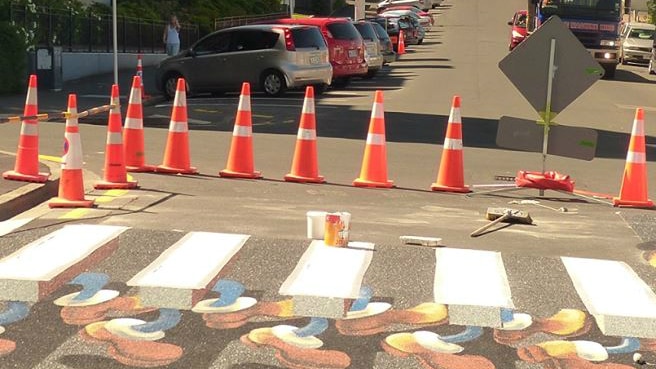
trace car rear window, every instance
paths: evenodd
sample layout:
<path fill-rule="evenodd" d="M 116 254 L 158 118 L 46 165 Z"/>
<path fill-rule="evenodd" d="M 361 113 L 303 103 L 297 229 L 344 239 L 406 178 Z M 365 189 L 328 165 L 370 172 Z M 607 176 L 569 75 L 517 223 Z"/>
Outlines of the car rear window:
<path fill-rule="evenodd" d="M 369 40 L 373 41 L 377 39 L 377 36 L 371 25 L 368 23 L 356 23 L 355 26 L 363 38 Z"/>
<path fill-rule="evenodd" d="M 389 36 L 383 27 L 378 23 L 373 23 L 372 25 L 377 35 L 380 40 L 385 40 L 389 39 Z"/>
<path fill-rule="evenodd" d="M 355 26 L 349 22 L 335 22 L 327 25 L 327 27 L 333 38 L 341 40 L 353 40 L 361 38 L 359 33 Z"/>
<path fill-rule="evenodd" d="M 321 33 L 319 29 L 315 27 L 309 27 L 305 28 L 296 28 L 291 30 L 291 32 L 295 47 L 300 48 L 321 48 L 325 47 L 325 42 Z"/>

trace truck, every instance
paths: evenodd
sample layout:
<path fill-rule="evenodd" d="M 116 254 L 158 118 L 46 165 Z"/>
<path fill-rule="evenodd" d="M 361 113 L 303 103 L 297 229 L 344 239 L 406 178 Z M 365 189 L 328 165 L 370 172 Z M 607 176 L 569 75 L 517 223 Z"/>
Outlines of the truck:
<path fill-rule="evenodd" d="M 620 62 L 621 28 L 625 6 L 625 0 L 538 0 L 536 6 L 537 21 L 538 25 L 554 15 L 559 16 L 572 32 L 589 51 L 605 70 L 604 78 L 613 79 L 617 67 Z"/>

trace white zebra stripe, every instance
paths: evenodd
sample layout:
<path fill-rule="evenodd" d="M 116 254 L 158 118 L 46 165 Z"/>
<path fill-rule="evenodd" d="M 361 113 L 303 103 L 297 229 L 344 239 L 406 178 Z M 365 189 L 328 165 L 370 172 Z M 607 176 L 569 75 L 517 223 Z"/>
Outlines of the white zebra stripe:
<path fill-rule="evenodd" d="M 233 136 L 240 137 L 251 137 L 252 135 L 252 128 L 251 126 L 247 126 L 235 125 L 233 131 Z"/>
<path fill-rule="evenodd" d="M 462 150 L 463 148 L 463 144 L 461 139 L 459 139 L 445 138 L 444 144 L 443 147 L 444 149 L 457 150 Z"/>
<path fill-rule="evenodd" d="M 369 133 L 367 137 L 367 139 L 366 143 L 369 145 L 384 145 L 385 143 L 385 136 L 386 135 L 382 134 Z"/>
<path fill-rule="evenodd" d="M 652 338 L 656 337 L 656 295 L 631 267 L 624 263 L 619 261 L 562 257 L 561 259 L 567 270 L 576 290 L 589 312 L 594 316 L 601 331 L 606 335 L 631 337 Z"/>
<path fill-rule="evenodd" d="M 169 132 L 173 132 L 182 133 L 188 132 L 187 122 L 182 122 L 170 121 Z"/>
<path fill-rule="evenodd" d="M 122 144 L 122 134 L 119 132 L 108 132 L 107 139 L 107 144 Z"/>
<path fill-rule="evenodd" d="M 38 124 L 34 123 L 29 123 L 23 122 L 21 128 L 21 135 L 28 136 L 37 136 L 38 134 Z"/>
<path fill-rule="evenodd" d="M 306 129 L 300 128 L 298 131 L 297 138 L 301 140 L 316 140 L 316 131 L 311 129 Z"/>
<path fill-rule="evenodd" d="M 126 117 L 124 127 L 130 129 L 143 129 L 143 120 L 138 118 Z"/>
<path fill-rule="evenodd" d="M 630 163 L 639 164 L 645 164 L 646 162 L 646 154 L 644 153 L 636 152 L 632 151 L 628 151 L 627 153 L 627 157 L 626 161 Z"/>

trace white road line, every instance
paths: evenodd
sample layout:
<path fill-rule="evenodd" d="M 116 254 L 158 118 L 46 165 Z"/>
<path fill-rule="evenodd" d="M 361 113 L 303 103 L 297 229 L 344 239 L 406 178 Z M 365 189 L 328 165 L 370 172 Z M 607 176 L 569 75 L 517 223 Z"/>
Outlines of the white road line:
<path fill-rule="evenodd" d="M 106 99 L 110 99 L 111 96 L 110 95 L 92 94 L 83 94 L 85 95 L 80 95 L 77 97 L 82 98 L 93 98 Z M 121 94 L 120 99 L 127 99 L 127 96 Z"/>
<path fill-rule="evenodd" d="M 191 118 L 188 118 L 187 121 L 189 124 L 204 125 L 210 125 L 213 123 L 212 122 L 204 120 L 200 120 Z M 165 115 L 155 114 L 154 115 L 150 115 L 146 118 L 160 118 L 169 119 L 170 117 Z"/>
<path fill-rule="evenodd" d="M 605 335 L 650 338 L 656 338 L 656 295 L 648 286 L 627 264 L 617 261 L 562 257 L 561 259 L 569 274 L 574 286 L 590 314 L 594 316 L 600 329 Z"/>
<path fill-rule="evenodd" d="M 129 228 L 125 227 L 97 225 L 68 225 L 27 245 L 8 256 L 0 260 L 0 300 L 36 302 L 55 290 L 68 281 L 57 277 L 65 273 L 75 275 L 87 269 L 97 262 L 107 257 L 118 245 L 117 239 L 119 235 Z"/>
<path fill-rule="evenodd" d="M 259 104 L 254 107 L 255 110 L 262 107 L 269 107 L 276 108 L 280 107 L 287 108 L 302 109 L 302 103 L 299 99 L 299 105 L 270 104 Z M 217 106 L 227 106 L 236 108 L 238 104 L 236 103 L 232 104 L 224 103 L 213 103 L 207 102 L 209 103 L 188 103 L 187 106 L 196 106 L 200 107 Z M 326 106 L 322 106 L 318 103 L 315 108 L 330 109 L 341 109 L 341 107 Z M 162 104 L 154 106 L 157 108 L 169 108 L 172 106 L 169 104 Z"/>
<path fill-rule="evenodd" d="M 501 254 L 496 252 L 460 249 L 437 249 L 436 254 L 436 268 L 434 286 L 435 302 L 449 305 L 449 319 L 451 324 L 460 325 L 470 325 L 492 327 L 502 327 L 501 310 L 514 308 L 509 285 Z"/>
<path fill-rule="evenodd" d="M 372 260 L 374 247 L 374 243 L 350 242 L 348 247 L 338 247 L 326 246 L 322 240 L 314 240 L 302 256 L 293 272 L 289 276 L 282 285 L 279 291 L 280 295 L 294 296 L 294 314 L 302 316 L 322 316 L 330 318 L 341 318 L 345 313 L 344 299 L 354 299 L 359 296 L 362 280 Z"/>
<path fill-rule="evenodd" d="M 139 294 L 145 306 L 189 310 L 203 297 L 198 292 L 207 288 L 211 288 L 210 284 L 224 267 L 249 239 L 249 235 L 200 232 L 190 232 L 164 252 L 157 259 L 127 282 L 128 286 L 139 287 Z"/>
<path fill-rule="evenodd" d="M 638 108 L 642 108 L 646 111 L 649 111 L 656 112 L 656 107 L 646 107 L 634 105 L 615 104 L 617 108 L 623 109 L 634 110 Z"/>

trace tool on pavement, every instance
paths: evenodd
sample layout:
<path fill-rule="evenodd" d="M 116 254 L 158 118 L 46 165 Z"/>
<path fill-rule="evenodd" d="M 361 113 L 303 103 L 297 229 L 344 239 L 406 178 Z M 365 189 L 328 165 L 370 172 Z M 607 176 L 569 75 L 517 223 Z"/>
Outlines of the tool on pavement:
<path fill-rule="evenodd" d="M 535 200 L 514 200 L 507 203 L 509 204 L 532 205 L 534 205 L 549 209 L 555 211 L 563 213 L 573 214 L 577 214 L 578 209 L 571 209 L 564 207 L 556 208 L 541 204 L 539 201 Z"/>
<path fill-rule="evenodd" d="M 509 208 L 488 208 L 486 214 L 486 219 L 493 221 L 469 234 L 471 237 L 475 237 L 479 236 L 488 229 L 501 222 L 530 224 L 534 223 L 528 212 L 518 210 Z"/>
<path fill-rule="evenodd" d="M 442 238 L 427 237 L 415 236 L 400 236 L 400 240 L 403 245 L 413 245 L 431 247 L 438 247 L 442 246 L 441 244 Z"/>

